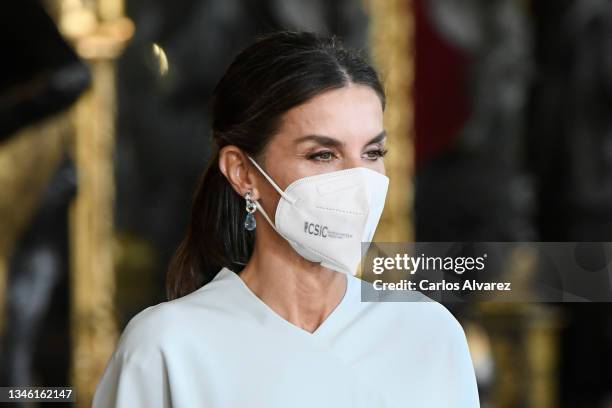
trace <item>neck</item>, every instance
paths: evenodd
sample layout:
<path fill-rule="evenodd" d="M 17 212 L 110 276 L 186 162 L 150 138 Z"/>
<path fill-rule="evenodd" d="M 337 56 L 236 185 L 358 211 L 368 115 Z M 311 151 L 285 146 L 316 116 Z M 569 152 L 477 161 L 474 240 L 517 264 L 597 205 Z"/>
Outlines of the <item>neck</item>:
<path fill-rule="evenodd" d="M 267 225 L 260 229 L 258 224 L 258 232 L 252 257 L 239 275 L 252 292 L 273 310 L 290 323 L 312 333 L 321 325 L 342 299 L 345 293 L 348 282 L 347 278 L 344 274 L 330 270 L 312 262 L 307 261 L 294 251 L 286 240 L 281 237 Z"/>

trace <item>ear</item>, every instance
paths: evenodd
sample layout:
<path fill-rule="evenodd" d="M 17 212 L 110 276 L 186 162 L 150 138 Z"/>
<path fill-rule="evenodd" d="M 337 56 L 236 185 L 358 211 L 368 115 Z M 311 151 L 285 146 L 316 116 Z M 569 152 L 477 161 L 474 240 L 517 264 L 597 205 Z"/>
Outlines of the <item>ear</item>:
<path fill-rule="evenodd" d="M 227 145 L 220 149 L 219 154 L 219 166 L 221 173 L 225 176 L 232 187 L 240 196 L 244 197 L 247 191 L 252 190 L 252 199 L 258 199 L 259 197 L 257 186 L 257 179 L 254 177 L 252 167 L 248 158 L 239 148 L 233 145 Z"/>

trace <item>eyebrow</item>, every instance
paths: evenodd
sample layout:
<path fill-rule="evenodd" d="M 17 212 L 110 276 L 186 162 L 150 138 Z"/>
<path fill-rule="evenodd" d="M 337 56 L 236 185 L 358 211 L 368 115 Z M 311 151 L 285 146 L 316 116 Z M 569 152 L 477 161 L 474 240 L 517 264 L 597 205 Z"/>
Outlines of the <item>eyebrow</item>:
<path fill-rule="evenodd" d="M 303 136 L 295 140 L 296 145 L 297 144 L 308 141 L 313 141 L 323 146 L 332 147 L 340 147 L 344 145 L 344 142 L 329 136 L 312 134 L 313 135 L 309 135 Z M 373 144 L 378 143 L 385 139 L 387 135 L 385 130 L 384 130 L 368 141 L 364 146 L 367 146 Z"/>

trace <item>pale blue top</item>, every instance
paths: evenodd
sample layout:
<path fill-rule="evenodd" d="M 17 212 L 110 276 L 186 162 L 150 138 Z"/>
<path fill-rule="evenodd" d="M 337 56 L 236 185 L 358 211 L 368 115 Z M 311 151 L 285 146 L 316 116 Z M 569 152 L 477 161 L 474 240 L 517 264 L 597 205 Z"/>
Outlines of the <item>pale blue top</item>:
<path fill-rule="evenodd" d="M 183 297 L 146 308 L 131 319 L 121 335 L 118 345 L 97 386 L 92 408 L 167 408 L 217 407 L 222 408 L 401 408 L 415 407 L 466 408 L 479 407 L 474 371 L 463 329 L 450 312 L 438 302 L 361 302 L 361 282 L 367 290 L 370 284 L 348 275 L 347 291 L 339 304 L 313 334 L 288 322 L 257 297 L 237 274 L 224 267 L 210 283 Z"/>

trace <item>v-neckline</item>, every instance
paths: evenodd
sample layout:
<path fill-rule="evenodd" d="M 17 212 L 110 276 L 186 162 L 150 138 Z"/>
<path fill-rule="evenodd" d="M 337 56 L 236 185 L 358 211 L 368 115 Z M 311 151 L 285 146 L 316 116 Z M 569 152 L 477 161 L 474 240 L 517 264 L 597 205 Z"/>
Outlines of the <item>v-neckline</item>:
<path fill-rule="evenodd" d="M 312 333 L 292 323 L 283 317 L 255 294 L 242 279 L 238 274 L 225 267 L 218 274 L 224 273 L 231 276 L 231 278 L 237 281 L 237 284 L 246 295 L 261 309 L 268 315 L 272 315 L 272 318 L 290 330 L 301 334 L 311 338 L 319 338 L 332 327 L 334 323 L 339 317 L 347 306 L 353 290 L 353 283 L 350 276 L 345 275 L 346 283 L 345 291 L 340 301 L 319 326 Z"/>

